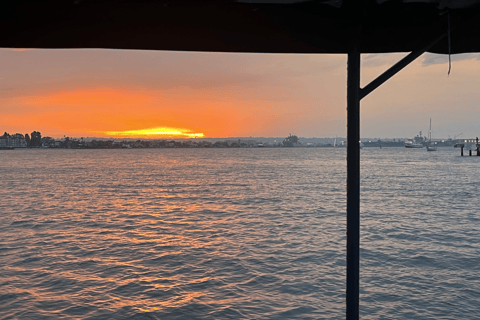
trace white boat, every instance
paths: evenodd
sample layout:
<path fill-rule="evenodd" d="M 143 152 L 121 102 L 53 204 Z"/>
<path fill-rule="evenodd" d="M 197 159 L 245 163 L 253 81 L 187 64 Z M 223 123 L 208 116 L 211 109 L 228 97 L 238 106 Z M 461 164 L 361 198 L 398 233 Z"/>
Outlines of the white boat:
<path fill-rule="evenodd" d="M 405 147 L 408 148 L 423 148 L 423 144 L 417 143 L 415 143 L 415 142 L 411 140 L 407 140 L 406 142 L 405 140 Z"/>
<path fill-rule="evenodd" d="M 424 137 L 422 137 L 422 132 L 420 131 L 419 135 L 415 136 L 413 139 L 409 139 L 405 141 L 405 147 L 408 148 L 423 148 L 424 146 L 423 142 L 425 141 Z"/>
<path fill-rule="evenodd" d="M 436 146 L 431 140 L 431 119 L 430 117 L 430 121 L 429 138 L 429 142 L 428 142 L 426 147 L 427 149 L 427 151 L 437 151 L 437 147 Z"/>

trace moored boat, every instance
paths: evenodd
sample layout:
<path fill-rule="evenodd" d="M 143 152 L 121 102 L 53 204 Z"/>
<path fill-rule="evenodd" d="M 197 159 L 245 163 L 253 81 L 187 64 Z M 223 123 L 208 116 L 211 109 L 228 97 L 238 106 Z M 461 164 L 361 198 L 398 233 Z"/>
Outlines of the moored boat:
<path fill-rule="evenodd" d="M 415 143 L 415 142 L 411 140 L 407 140 L 406 142 L 405 140 L 405 147 L 408 148 L 423 148 L 423 144 Z"/>
<path fill-rule="evenodd" d="M 429 136 L 429 141 L 427 145 L 426 144 L 427 151 L 437 151 L 437 147 L 436 146 L 432 141 L 431 139 L 432 135 L 431 132 L 432 134 L 431 127 L 431 119 L 430 117 L 430 121 Z"/>
<path fill-rule="evenodd" d="M 419 135 L 415 136 L 413 139 L 409 139 L 405 141 L 405 147 L 408 148 L 423 148 L 424 146 L 425 139 L 426 138 L 422 137 L 422 132 L 420 131 Z"/>
<path fill-rule="evenodd" d="M 295 135 L 290 134 L 287 138 L 286 137 L 282 143 L 284 147 L 303 147 L 302 143 L 300 142 L 298 137 Z"/>

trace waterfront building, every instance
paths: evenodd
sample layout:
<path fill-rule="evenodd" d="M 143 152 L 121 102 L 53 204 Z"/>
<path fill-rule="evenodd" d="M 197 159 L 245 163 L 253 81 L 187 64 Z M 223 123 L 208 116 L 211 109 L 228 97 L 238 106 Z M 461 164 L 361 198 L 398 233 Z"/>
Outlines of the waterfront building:
<path fill-rule="evenodd" d="M 18 133 L 14 135 L 5 135 L 0 137 L 0 147 L 5 147 L 22 148 L 26 148 L 27 144 L 23 134 Z"/>

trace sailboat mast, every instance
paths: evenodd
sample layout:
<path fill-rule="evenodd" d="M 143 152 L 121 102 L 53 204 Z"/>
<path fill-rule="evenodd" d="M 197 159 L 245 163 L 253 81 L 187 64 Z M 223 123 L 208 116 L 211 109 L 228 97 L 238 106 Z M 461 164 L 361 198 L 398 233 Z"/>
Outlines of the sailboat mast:
<path fill-rule="evenodd" d="M 431 119 L 430 117 L 430 121 L 429 136 L 429 140 L 431 143 Z"/>

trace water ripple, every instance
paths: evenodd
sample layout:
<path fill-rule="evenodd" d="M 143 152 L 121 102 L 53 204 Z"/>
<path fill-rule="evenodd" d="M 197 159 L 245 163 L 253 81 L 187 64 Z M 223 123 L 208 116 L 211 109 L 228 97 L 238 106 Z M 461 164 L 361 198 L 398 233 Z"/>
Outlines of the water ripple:
<path fill-rule="evenodd" d="M 18 150 L 0 153 L 1 191 L 0 216 L 0 319 L 336 319 L 344 317 L 345 285 L 345 149 L 306 148 L 302 149 L 222 149 L 56 150 Z M 440 150 L 435 154 L 391 148 L 373 149 L 362 149 L 361 244 L 361 316 L 370 319 L 457 319 L 480 313 L 480 283 L 478 276 L 480 269 L 480 223 L 478 192 L 478 158 L 458 157 L 456 150 Z"/>

